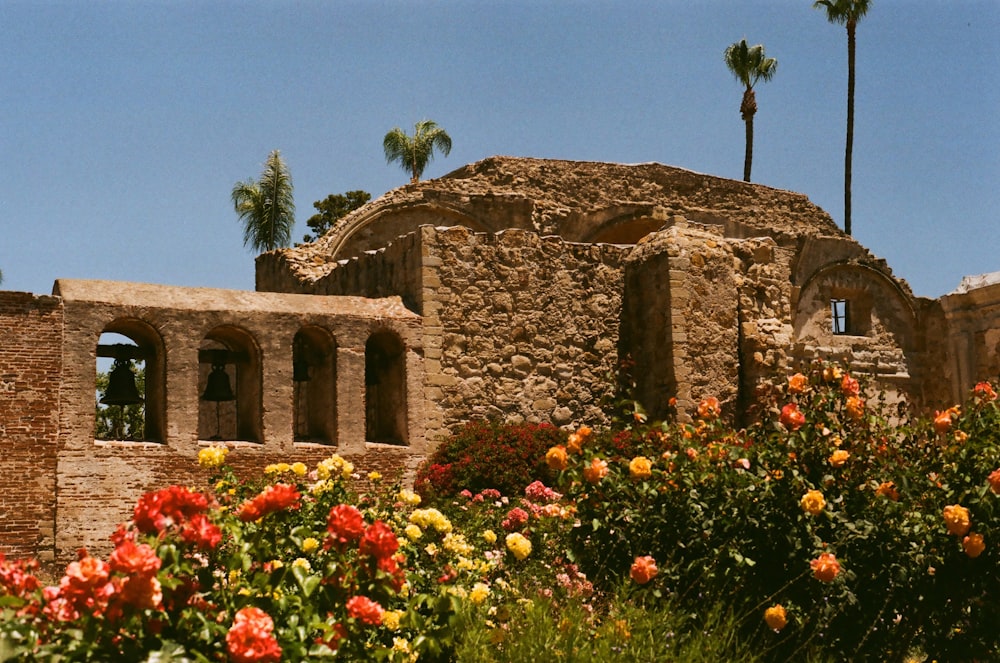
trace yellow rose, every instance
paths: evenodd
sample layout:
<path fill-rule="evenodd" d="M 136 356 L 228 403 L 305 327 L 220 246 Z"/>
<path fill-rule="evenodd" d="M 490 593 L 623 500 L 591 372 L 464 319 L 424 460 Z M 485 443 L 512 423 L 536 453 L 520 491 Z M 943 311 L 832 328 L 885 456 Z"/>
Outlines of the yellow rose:
<path fill-rule="evenodd" d="M 809 490 L 802 498 L 800 502 L 801 508 L 806 512 L 813 516 L 817 515 L 823 511 L 825 507 L 825 499 L 821 492 L 817 490 Z"/>
<path fill-rule="evenodd" d="M 643 456 L 637 456 L 630 461 L 629 466 L 630 475 L 632 479 L 639 480 L 648 479 L 651 475 L 651 468 L 652 464 L 651 460 Z"/>
<path fill-rule="evenodd" d="M 300 462 L 296 462 L 291 465 L 291 471 L 298 476 L 304 476 L 307 472 L 308 468 L 304 463 Z"/>
<path fill-rule="evenodd" d="M 420 527 L 414 524 L 410 524 L 404 529 L 404 533 L 408 539 L 414 542 L 418 540 L 422 537 L 423 533 Z"/>
<path fill-rule="evenodd" d="M 302 541 L 301 548 L 303 552 L 307 554 L 316 550 L 319 546 L 319 541 L 312 537 L 308 537 Z"/>
<path fill-rule="evenodd" d="M 532 550 L 532 544 L 528 539 L 518 532 L 515 532 L 507 535 L 506 540 L 506 548 L 519 560 L 523 560 L 529 556 Z"/>
<path fill-rule="evenodd" d="M 489 587 L 485 584 L 480 582 L 474 585 L 468 596 L 471 602 L 477 605 L 481 605 L 488 598 L 489 592 Z"/>
<path fill-rule="evenodd" d="M 225 461 L 226 456 L 228 452 L 228 448 L 221 446 L 215 446 L 213 445 L 200 450 L 198 454 L 198 462 L 201 467 L 208 468 L 213 468 L 221 466 Z"/>
<path fill-rule="evenodd" d="M 491 530 L 487 530 L 482 533 L 483 538 L 488 545 L 493 545 L 497 540 L 497 535 Z"/>

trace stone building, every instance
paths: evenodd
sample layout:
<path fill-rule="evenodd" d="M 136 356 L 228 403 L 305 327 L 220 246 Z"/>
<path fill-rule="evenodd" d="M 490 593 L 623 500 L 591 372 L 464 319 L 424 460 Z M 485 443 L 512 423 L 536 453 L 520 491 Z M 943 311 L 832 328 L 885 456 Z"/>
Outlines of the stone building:
<path fill-rule="evenodd" d="M 759 382 L 785 376 L 815 360 L 841 360 L 917 408 L 943 407 L 960 399 L 969 386 L 1000 373 L 1000 278 L 967 279 L 958 290 L 936 301 L 917 297 L 883 262 L 837 228 L 828 215 L 802 195 L 654 164 L 626 165 L 493 157 L 434 180 L 404 186 L 350 214 L 314 244 L 263 254 L 257 260 L 257 293 L 96 281 L 57 281 L 51 297 L 0 291 L 0 451 L 8 462 L 0 480 L 0 552 L 65 560 L 83 545 L 100 552 L 115 524 L 126 519 L 139 493 L 173 483 L 203 483 L 195 458 L 199 449 L 219 439 L 232 448 L 230 459 L 247 471 L 278 461 L 314 462 L 336 451 L 363 470 L 378 469 L 389 476 L 412 471 L 441 437 L 472 416 L 566 425 L 603 422 L 600 403 L 621 360 L 634 360 L 639 397 L 655 417 L 676 397 L 679 416 L 688 416 L 702 397 L 715 395 L 733 419 L 750 404 Z M 95 440 L 94 382 L 99 358 L 142 360 L 145 372 L 142 440 Z M 205 397 L 216 377 L 232 386 L 225 399 Z M 106 344 L 101 337 L 111 332 L 125 337 L 129 344 Z"/>

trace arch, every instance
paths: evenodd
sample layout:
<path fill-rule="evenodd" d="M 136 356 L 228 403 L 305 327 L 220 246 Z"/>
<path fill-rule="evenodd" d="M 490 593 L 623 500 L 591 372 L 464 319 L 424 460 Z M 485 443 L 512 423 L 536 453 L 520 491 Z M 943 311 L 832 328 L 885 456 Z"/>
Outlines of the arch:
<path fill-rule="evenodd" d="M 106 390 L 99 390 L 95 426 L 95 439 L 141 441 L 163 443 L 166 439 L 166 410 L 165 387 L 166 382 L 165 349 L 162 338 L 154 327 L 142 320 L 135 318 L 117 318 L 104 327 L 99 338 L 96 353 L 98 360 L 97 372 L 103 372 L 101 364 L 112 360 L 126 367 L 132 372 L 141 402 L 128 405 L 102 405 L 100 400 L 106 396 Z M 127 343 L 106 341 L 113 340 L 106 335 L 116 335 L 125 339 Z M 118 413 L 107 412 L 102 421 L 102 411 L 107 408 L 120 408 Z"/>
<path fill-rule="evenodd" d="M 330 231 L 333 238 L 329 245 L 330 255 L 335 259 L 343 259 L 359 255 L 365 251 L 378 249 L 387 245 L 395 239 L 414 231 L 422 225 L 449 226 L 459 225 L 467 227 L 477 232 L 491 232 L 495 230 L 464 212 L 443 204 L 421 204 L 403 208 L 379 209 L 360 217 L 349 217 L 349 225 Z"/>
<path fill-rule="evenodd" d="M 258 442 L 262 442 L 262 373 L 259 347 L 252 335 L 237 326 L 223 325 L 211 330 L 204 338 L 199 348 L 199 381 L 198 385 L 199 403 L 198 431 L 199 439 Z M 231 398 L 220 398 L 205 392 L 213 370 L 220 379 L 223 374 L 231 390 Z"/>
<path fill-rule="evenodd" d="M 916 327 L 916 314 L 911 299 L 899 283 L 882 272 L 869 266 L 850 262 L 838 262 L 824 266 L 808 277 L 800 288 L 793 317 L 795 339 L 812 338 L 831 340 L 838 336 L 846 336 L 856 341 L 859 337 L 890 336 L 900 350 L 913 350 L 913 331 Z"/>
<path fill-rule="evenodd" d="M 316 326 L 304 326 L 295 334 L 292 344 L 293 377 L 294 385 L 293 433 L 295 441 L 331 444 L 336 440 L 337 417 L 336 406 L 336 343 L 332 334 L 326 329 Z"/>
<path fill-rule="evenodd" d="M 384 330 L 373 333 L 366 342 L 365 353 L 365 421 L 366 441 L 403 445 L 408 443 L 405 347 L 400 337 L 394 332 Z"/>

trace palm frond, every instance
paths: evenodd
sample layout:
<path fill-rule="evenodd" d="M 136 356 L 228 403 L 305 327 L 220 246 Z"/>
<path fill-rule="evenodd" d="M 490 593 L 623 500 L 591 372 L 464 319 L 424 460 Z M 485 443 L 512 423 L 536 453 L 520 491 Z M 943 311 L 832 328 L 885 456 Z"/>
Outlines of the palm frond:
<path fill-rule="evenodd" d="M 272 250 L 290 245 L 295 211 L 292 180 L 289 171 L 278 150 L 274 150 L 268 157 L 259 181 L 249 179 L 234 185 L 231 196 L 235 211 L 243 225 L 245 245 L 259 252 Z"/>

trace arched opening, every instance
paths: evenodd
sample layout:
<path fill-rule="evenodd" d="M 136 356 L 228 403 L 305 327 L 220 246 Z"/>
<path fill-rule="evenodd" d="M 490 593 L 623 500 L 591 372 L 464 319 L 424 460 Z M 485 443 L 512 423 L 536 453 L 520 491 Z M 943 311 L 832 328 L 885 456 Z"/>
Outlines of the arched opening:
<path fill-rule="evenodd" d="M 231 326 L 214 328 L 205 338 L 199 348 L 199 440 L 262 442 L 261 410 L 262 394 L 260 353 L 252 337 L 244 330 Z"/>
<path fill-rule="evenodd" d="M 294 337 L 293 344 L 294 418 L 294 441 L 333 444 L 336 440 L 336 345 L 332 336 L 327 330 L 314 326 L 303 327 Z"/>
<path fill-rule="evenodd" d="M 373 333 L 366 343 L 365 356 L 365 401 L 366 441 L 404 445 L 408 443 L 405 356 L 404 345 L 397 334 L 386 331 Z"/>
<path fill-rule="evenodd" d="M 162 341 L 158 333 L 146 323 L 136 319 L 121 319 L 111 323 L 104 328 L 98 340 L 96 369 L 95 440 L 110 440 L 163 442 L 165 438 L 165 385 L 164 352 Z"/>

